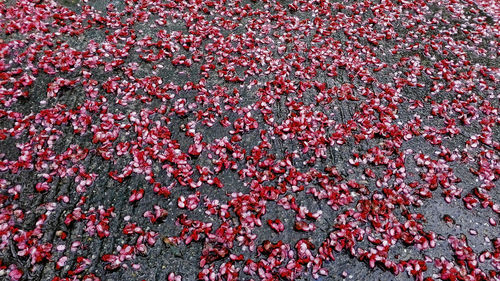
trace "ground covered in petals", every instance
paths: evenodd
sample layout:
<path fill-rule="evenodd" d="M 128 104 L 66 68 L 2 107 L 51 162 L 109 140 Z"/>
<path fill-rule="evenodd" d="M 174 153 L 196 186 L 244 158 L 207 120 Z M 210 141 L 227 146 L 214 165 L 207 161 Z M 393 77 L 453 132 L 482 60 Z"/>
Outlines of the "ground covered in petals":
<path fill-rule="evenodd" d="M 499 105 L 500 5 L 496 0 L 383 0 L 379 1 L 275 0 L 0 0 L 0 280 L 444 280 L 499 280 L 500 262 L 500 155 Z"/>

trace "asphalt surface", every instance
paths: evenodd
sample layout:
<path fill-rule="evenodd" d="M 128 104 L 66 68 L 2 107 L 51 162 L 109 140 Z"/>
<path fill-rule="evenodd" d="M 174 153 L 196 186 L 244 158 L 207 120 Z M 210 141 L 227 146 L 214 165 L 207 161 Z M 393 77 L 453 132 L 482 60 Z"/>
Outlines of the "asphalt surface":
<path fill-rule="evenodd" d="M 6 24 L 17 19 L 7 17 L 7 10 L 19 7 L 20 19 L 35 7 L 27 1 L 2 1 L 0 43 L 24 42 L 0 59 L 2 73 L 19 68 L 21 74 L 11 74 L 17 82 L 23 72 L 34 76 L 35 81 L 21 88 L 29 94 L 14 99 L 6 90 L 17 87 L 3 75 L 0 115 L 0 162 L 1 212 L 0 278 L 7 280 L 16 267 L 24 273 L 19 280 L 52 280 L 56 277 L 81 280 L 95 276 L 103 280 L 166 280 L 171 271 L 182 276 L 182 280 L 196 280 L 202 270 L 200 258 L 216 239 L 204 233 L 199 240 L 187 244 L 180 238 L 183 227 L 179 223 L 179 216 L 212 224 L 211 235 L 224 223 L 236 227 L 242 224 L 236 213 L 238 203 L 230 207 L 228 220 L 205 213 L 204 198 L 228 204 L 233 193 L 252 194 L 252 177 L 241 177 L 240 171 L 253 161 L 236 160 L 238 168 L 225 167 L 215 174 L 224 186 L 205 183 L 195 189 L 185 185 L 163 165 L 181 169 L 179 164 L 147 156 L 143 162 L 129 154 L 117 155 L 117 143 L 134 142 L 141 137 L 141 121 L 151 130 L 156 123 L 169 129 L 164 146 L 186 152 L 188 165 L 216 169 L 216 143 L 225 136 L 232 138 L 233 125 L 249 111 L 259 127 L 246 130 L 237 144 L 250 159 L 261 142 L 261 129 L 271 131 L 302 112 L 290 110 L 286 97 L 311 106 L 313 112 L 319 112 L 341 125 L 359 124 L 364 106 L 375 100 L 362 95 L 362 89 L 383 92 L 375 83 L 363 81 L 351 65 L 370 56 L 354 46 L 353 41 L 370 48 L 372 55 L 388 66 L 377 72 L 371 64 L 369 73 L 381 84 L 396 85 L 399 79 L 411 79 L 407 73 L 419 65 L 436 71 L 431 75 L 424 74 L 415 78 L 421 86 L 404 84 L 399 90 L 396 117 L 389 122 L 400 129 L 420 118 L 419 131 L 395 150 L 384 146 L 395 138 L 388 130 L 363 141 L 356 141 L 354 133 L 346 134 L 345 143 L 327 145 L 325 156 L 307 164 L 315 152 L 302 152 L 304 142 L 268 133 L 270 148 L 262 149 L 278 161 L 295 151 L 294 167 L 302 174 L 335 166 L 339 174 L 338 184 L 354 181 L 366 187 L 366 195 L 350 186 L 346 195 L 354 195 L 354 201 L 334 207 L 306 192 L 309 188 L 321 189 L 319 179 L 304 181 L 305 191 L 292 191 L 290 183 L 280 199 L 293 195 L 298 203 L 313 212 L 322 211 L 321 218 L 303 220 L 316 226 L 312 232 L 294 230 L 297 213 L 278 204 L 279 199 L 265 201 L 266 211 L 260 218 L 263 226 L 251 228 L 256 248 L 268 241 L 288 243 L 293 250 L 299 240 L 306 239 L 315 245 L 313 253 L 334 233 L 338 234 L 340 214 L 359 208 L 360 197 L 373 200 L 373 194 L 383 194 L 377 183 L 389 171 L 402 172 L 369 160 L 355 166 L 350 160 L 376 147 L 408 154 L 403 160 L 405 183 L 418 182 L 420 187 L 429 185 L 425 175 L 436 173 L 443 178 L 430 192 L 433 196 L 420 196 L 411 204 L 396 205 L 391 216 L 405 224 L 405 213 L 421 214 L 419 234 L 434 235 L 435 246 L 420 250 L 415 242 L 406 244 L 399 240 L 387 251 L 387 259 L 397 262 L 423 259 L 427 267 L 420 277 L 401 266 L 402 272 L 396 275 L 379 263 L 374 266 L 346 248 L 334 252 L 335 259 L 323 262 L 328 275 L 314 276 L 308 266 L 292 280 L 410 280 L 428 277 L 440 280 L 442 272 L 435 261 L 444 258 L 459 265 L 461 261 L 450 242 L 450 237 L 464 238 L 477 260 L 486 250 L 497 256 L 478 263 L 477 269 L 484 273 L 484 280 L 494 280 L 500 264 L 500 253 L 492 241 L 500 238 L 500 230 L 489 218 L 500 224 L 498 180 L 500 176 L 499 81 L 499 9 L 471 1 L 415 3 L 414 7 L 402 9 L 403 1 L 395 1 L 393 11 L 400 11 L 402 17 L 392 22 L 397 38 L 380 40 L 375 45 L 366 40 L 371 36 L 350 35 L 342 28 L 327 36 L 337 40 L 345 51 L 344 57 L 354 59 L 337 67 L 337 76 L 328 76 L 326 70 L 318 69 L 316 77 L 309 79 L 325 83 L 330 88 L 351 84 L 355 99 L 334 98 L 331 102 L 316 102 L 320 90 L 314 87 L 269 102 L 275 125 L 269 126 L 257 104 L 265 96 L 258 91 L 275 78 L 276 72 L 245 77 L 244 82 L 229 82 L 216 72 L 225 66 L 219 62 L 206 80 L 206 89 L 225 87 L 238 101 L 235 111 L 223 109 L 230 102 L 217 98 L 223 113 L 217 113 L 214 103 L 203 103 L 197 90 L 183 86 L 204 78 L 199 68 L 208 57 L 207 46 L 215 39 L 205 39 L 199 48 L 202 61 L 189 67 L 170 63 L 178 55 L 192 55 L 192 50 L 180 47 L 173 56 L 150 62 L 137 48 L 149 49 L 155 55 L 161 48 L 147 43 L 147 37 L 158 41 L 160 29 L 166 34 L 189 33 L 185 18 L 167 15 L 165 24 L 154 24 L 160 17 L 154 13 L 148 21 L 130 24 L 137 40 L 144 38 L 143 46 L 136 42 L 125 57 L 99 56 L 109 64 L 114 59 L 124 59 L 120 65 L 90 67 L 74 62 L 74 70 L 48 73 L 39 66 L 38 74 L 31 71 L 24 52 L 43 40 L 36 36 L 45 33 L 35 28 L 30 32 L 9 31 Z M 96 28 L 103 23 L 96 15 L 94 26 L 78 35 L 56 34 L 51 40 L 54 46 L 44 46 L 35 53 L 35 62 L 40 63 L 45 56 L 71 62 L 71 50 L 83 52 L 95 43 L 104 50 L 109 36 L 120 30 L 113 25 Z M 67 8 L 77 14 L 83 13 L 83 5 L 101 15 L 117 13 L 123 22 L 149 9 L 138 7 L 148 1 L 90 1 L 80 3 L 74 0 L 42 1 L 35 4 Z M 145 87 L 139 87 L 128 98 L 126 85 L 113 85 L 112 80 L 125 81 L 129 65 L 135 78 L 161 77 L 161 85 L 178 84 L 181 89 L 165 91 L 169 98 L 154 95 Z M 293 9 L 291 1 L 271 1 L 272 9 L 260 1 L 241 1 L 240 7 L 248 4 L 251 10 L 279 14 L 274 3 L 299 20 L 327 17 L 314 12 Z M 146 251 L 135 250 L 132 258 L 123 260 L 117 268 L 109 268 L 105 255 L 117 255 L 125 245 L 137 245 L 139 235 L 153 231 L 155 243 L 144 242 Z M 229 253 L 244 256 L 243 261 L 233 262 L 240 271 L 238 280 L 262 280 L 260 275 L 243 273 L 246 259 L 265 260 L 265 255 L 235 242 Z M 28 232 L 32 245 L 51 245 L 50 256 L 34 263 L 33 255 L 21 253 L 19 237 Z M 85 157 L 69 156 L 57 164 L 65 168 L 76 167 L 73 175 L 61 176 L 61 168 L 51 165 L 59 156 L 44 158 L 41 151 L 62 155 L 76 145 L 87 150 Z M 234 29 L 219 28 L 222 39 L 249 33 L 252 20 L 264 17 L 264 13 L 238 20 Z M 213 161 L 207 148 L 198 157 L 187 153 L 194 139 L 186 133 L 194 123 L 205 144 L 212 144 Z M 436 82 L 449 86 L 452 81 L 475 84 L 474 88 L 462 94 L 444 89 L 433 93 Z M 306 66 L 312 63 L 313 32 L 299 40 L 308 46 L 296 52 Z M 441 142 L 432 144 L 434 132 L 450 127 L 439 111 L 442 107 L 456 122 L 457 133 L 441 133 Z M 198 192 L 202 202 L 193 211 L 178 207 L 178 198 L 192 196 Z M 344 9 L 331 7 L 333 16 L 346 12 L 346 18 L 356 18 L 352 1 L 343 1 Z M 155 185 L 140 168 L 149 167 L 155 176 L 154 182 L 164 187 L 172 186 L 167 197 L 154 190 Z M 113 151 L 96 137 L 97 132 L 110 133 L 122 124 L 112 143 Z M 62 85 L 52 97 L 48 93 L 57 76 L 68 80 L 81 79 L 74 85 Z M 489 198 L 467 209 L 463 198 L 480 198 L 474 192 L 479 186 Z M 452 66 L 444 68 L 458 70 L 449 81 L 438 72 L 442 60 L 452 61 Z M 323 135 L 335 135 L 335 126 L 307 124 L 312 131 L 324 129 Z M 429 156 L 439 168 L 419 164 L 415 157 L 419 152 Z M 153 211 L 156 205 L 169 213 L 153 222 L 145 213 Z M 273 49 L 271 58 L 283 58 L 297 45 L 293 40 L 286 43 L 283 55 Z M 89 118 L 86 131 L 75 133 L 75 121 L 81 117 Z M 112 178 L 134 161 L 137 169 L 122 179 Z M 268 226 L 267 219 L 283 221 L 285 231 L 278 233 Z M 362 27 L 374 13 L 368 7 L 354 27 Z M 131 221 L 141 228 L 141 233 L 124 234 L 124 228 Z M 131 33 L 124 33 L 115 46 L 124 51 Z M 374 249 L 375 245 L 366 239 L 356 243 L 355 249 Z M 136 202 L 129 202 L 132 191 L 144 189 L 144 197 Z M 424 45 L 434 38 L 440 45 L 425 55 Z M 15 172 L 13 162 L 23 163 L 23 152 L 34 157 Z M 392 188 L 400 183 L 392 174 L 381 186 Z M 48 190 L 37 191 L 37 184 L 45 181 L 53 171 Z M 209 265 L 217 272 L 221 264 L 229 261 L 229 254 Z M 97 102 L 97 111 L 84 113 L 80 110 L 90 102 Z M 179 99 L 185 99 L 186 113 L 174 112 Z M 30 124 L 17 135 L 13 133 L 28 115 Z M 158 148 L 145 140 L 138 150 L 152 151 Z M 374 237 L 382 238 L 368 221 L 358 229 L 374 231 Z M 49 120 L 52 112 L 62 112 L 66 119 L 61 121 Z M 278 178 L 262 183 L 266 186 L 278 186 L 285 178 Z M 455 110 L 454 101 L 468 101 L 462 111 Z M 78 207 L 87 217 L 69 219 Z M 289 77 L 296 83 L 309 80 L 296 74 Z M 94 229 L 100 222 L 110 229 L 101 233 Z M 445 198 L 449 190 L 462 190 L 455 197 Z M 302 36 L 303 30 L 289 31 L 292 38 Z M 65 255 L 67 262 L 60 268 L 55 264 Z M 39 22 L 51 23 L 57 18 L 51 15 Z M 425 31 L 418 30 L 430 22 L 435 27 Z M 96 87 L 97 95 L 90 98 L 89 87 Z M 367 177 L 366 168 L 372 169 L 377 177 Z M 204 13 L 208 20 L 217 18 L 218 14 Z M 232 124 L 226 128 L 219 122 L 225 118 Z M 214 115 L 213 127 L 201 121 L 210 122 L 209 113 Z M 241 74 L 247 69 L 237 65 L 235 73 Z M 90 180 L 87 186 L 79 185 L 82 177 Z M 388 153 L 391 162 L 402 155 Z M 55 24 L 47 28 L 52 32 L 63 25 Z M 208 112 L 204 118 L 198 118 L 197 111 Z M 445 161 L 452 154 L 457 154 L 457 160 Z M 440 155 L 443 147 L 454 153 Z M 464 78 L 468 70 L 478 76 Z M 486 102 L 492 107 L 490 113 L 483 107 Z M 465 10 L 460 18 L 457 10 L 462 6 Z M 190 227 L 186 235 L 202 227 Z M 394 102 L 380 99 L 382 106 Z M 50 50 L 63 50 L 60 54 L 49 53 Z M 476 141 L 482 134 L 490 139 Z M 373 30 L 385 30 L 380 23 Z M 81 82 L 96 80 L 93 86 Z M 22 143 L 34 145 L 23 149 Z M 143 84 L 159 83 L 144 80 Z M 124 118 L 112 119 L 121 113 Z M 373 124 L 382 124 L 377 117 Z M 108 160 L 106 150 L 113 155 Z M 264 69 L 271 64 L 262 62 Z M 75 273 L 79 265 L 84 269 Z M 389 9 L 385 16 L 392 17 Z"/>

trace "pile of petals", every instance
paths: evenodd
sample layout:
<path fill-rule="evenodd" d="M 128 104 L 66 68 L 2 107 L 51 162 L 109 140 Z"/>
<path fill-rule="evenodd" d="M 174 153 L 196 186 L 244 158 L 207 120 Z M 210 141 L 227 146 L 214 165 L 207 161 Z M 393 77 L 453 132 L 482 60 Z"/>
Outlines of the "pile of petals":
<path fill-rule="evenodd" d="M 391 0 L 339 1 L 317 0 L 128 0 L 118 1 L 84 0 L 0 1 L 0 280 L 105 280 L 122 275 L 123 280 L 155 279 L 160 280 L 285 280 L 351 277 L 360 268 L 416 280 L 498 280 L 500 270 L 500 194 L 498 188 L 500 173 L 500 86 L 500 7 L 498 1 L 452 0 Z M 348 257 L 351 265 L 338 268 L 334 261 Z M 171 261 L 156 269 L 154 261 Z"/>

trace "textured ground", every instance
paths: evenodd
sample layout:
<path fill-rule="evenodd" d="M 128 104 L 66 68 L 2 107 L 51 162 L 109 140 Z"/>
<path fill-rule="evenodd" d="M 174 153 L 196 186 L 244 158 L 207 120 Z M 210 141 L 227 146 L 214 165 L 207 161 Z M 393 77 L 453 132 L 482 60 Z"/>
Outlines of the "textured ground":
<path fill-rule="evenodd" d="M 0 269 L 0 280 L 339 280 L 497 280 L 500 269 L 500 193 L 497 182 L 500 176 L 499 100 L 500 10 L 498 1 L 197 1 L 166 1 L 144 0 L 112 1 L 76 0 L 0 1 Z"/>

